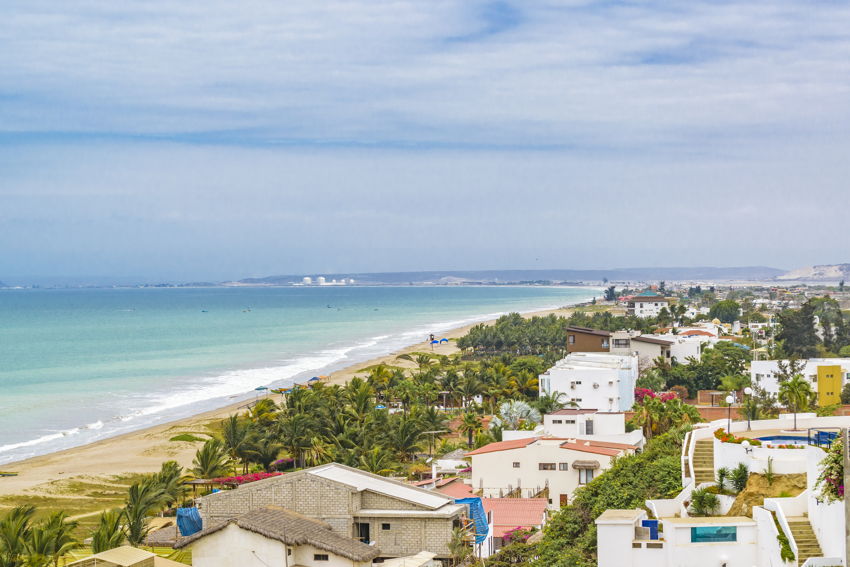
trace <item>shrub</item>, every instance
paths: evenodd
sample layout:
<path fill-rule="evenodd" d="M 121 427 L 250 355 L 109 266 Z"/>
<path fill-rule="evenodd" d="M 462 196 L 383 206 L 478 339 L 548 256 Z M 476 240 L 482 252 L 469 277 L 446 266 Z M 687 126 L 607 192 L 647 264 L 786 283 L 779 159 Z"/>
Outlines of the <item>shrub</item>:
<path fill-rule="evenodd" d="M 745 463 L 739 463 L 737 467 L 730 472 L 730 480 L 733 488 L 736 492 L 740 492 L 746 488 L 749 476 L 749 470 Z"/>
<path fill-rule="evenodd" d="M 731 470 L 726 467 L 722 467 L 717 470 L 716 475 L 716 482 L 718 488 L 721 492 L 725 490 L 725 486 L 726 480 L 730 478 Z"/>
<path fill-rule="evenodd" d="M 716 514 L 720 506 L 720 501 L 717 495 L 710 492 L 705 489 L 695 489 L 691 495 L 691 503 L 689 509 L 689 513 L 694 516 L 712 516 Z"/>

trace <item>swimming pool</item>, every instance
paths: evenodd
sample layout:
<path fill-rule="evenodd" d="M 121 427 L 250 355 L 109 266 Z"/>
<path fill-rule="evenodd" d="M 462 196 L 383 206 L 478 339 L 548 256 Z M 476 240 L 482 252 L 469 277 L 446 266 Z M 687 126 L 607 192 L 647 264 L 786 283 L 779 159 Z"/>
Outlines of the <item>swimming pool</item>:
<path fill-rule="evenodd" d="M 808 438 L 806 437 L 785 435 L 777 435 L 775 436 L 770 436 L 758 437 L 759 440 L 765 443 L 773 445 L 783 445 L 787 444 L 800 445 L 808 445 Z"/>

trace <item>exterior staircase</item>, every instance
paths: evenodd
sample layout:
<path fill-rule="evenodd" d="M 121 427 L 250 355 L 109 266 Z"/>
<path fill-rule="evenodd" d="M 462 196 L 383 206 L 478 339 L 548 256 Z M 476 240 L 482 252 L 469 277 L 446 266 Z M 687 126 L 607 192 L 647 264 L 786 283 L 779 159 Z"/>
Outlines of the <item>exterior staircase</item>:
<path fill-rule="evenodd" d="M 798 565 L 803 565 L 808 558 L 812 557 L 822 557 L 823 555 L 821 548 L 815 534 L 807 517 L 789 517 L 787 520 L 793 537 L 798 549 Z"/>
<path fill-rule="evenodd" d="M 704 482 L 712 482 L 715 480 L 714 467 L 714 438 L 709 439 L 698 440 L 695 445 L 692 467 L 696 486 Z"/>

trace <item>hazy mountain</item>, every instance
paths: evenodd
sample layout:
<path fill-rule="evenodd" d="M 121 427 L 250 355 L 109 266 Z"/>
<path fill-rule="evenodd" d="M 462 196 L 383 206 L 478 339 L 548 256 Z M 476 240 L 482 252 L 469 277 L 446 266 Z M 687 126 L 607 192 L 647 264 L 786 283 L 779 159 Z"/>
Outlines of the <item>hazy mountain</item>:
<path fill-rule="evenodd" d="M 818 265 L 801 268 L 789 271 L 776 277 L 779 280 L 824 281 L 838 281 L 850 278 L 850 263 L 843 264 L 823 265 Z"/>
<path fill-rule="evenodd" d="M 301 282 L 304 276 L 312 276 L 314 283 L 317 276 L 324 276 L 329 283 L 334 279 L 353 279 L 359 284 L 495 283 L 544 282 L 600 282 L 604 279 L 611 281 L 705 281 L 768 281 L 786 272 L 779 269 L 758 266 L 754 267 L 732 267 L 728 268 L 704 267 L 632 268 L 599 270 L 566 270 L 562 269 L 538 270 L 435 271 L 415 272 L 353 273 L 325 274 L 317 273 L 242 279 L 238 283 L 248 285 L 283 285 Z"/>

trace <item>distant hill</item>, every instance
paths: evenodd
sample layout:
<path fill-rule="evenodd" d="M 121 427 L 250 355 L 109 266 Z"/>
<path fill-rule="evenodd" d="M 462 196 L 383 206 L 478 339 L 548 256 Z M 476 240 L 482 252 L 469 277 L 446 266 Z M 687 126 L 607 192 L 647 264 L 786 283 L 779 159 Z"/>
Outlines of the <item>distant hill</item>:
<path fill-rule="evenodd" d="M 850 279 L 850 263 L 843 264 L 823 265 L 818 265 L 801 268 L 789 271 L 781 275 L 777 276 L 778 280 L 821 281 L 838 281 L 846 279 Z"/>
<path fill-rule="evenodd" d="M 285 275 L 243 279 L 237 283 L 245 285 L 285 285 L 301 282 L 304 276 L 324 276 L 329 283 L 333 279 L 354 279 L 357 284 L 399 284 L 518 283 L 565 282 L 575 283 L 590 282 L 597 283 L 605 279 L 614 282 L 620 281 L 643 282 L 663 280 L 671 281 L 769 281 L 786 272 L 779 269 L 758 266 L 754 267 L 731 267 L 727 268 L 703 267 L 632 268 L 597 270 L 566 270 L 562 269 L 540 270 L 435 271 L 419 272 L 351 273 L 326 274 L 318 273 L 292 275 Z"/>

